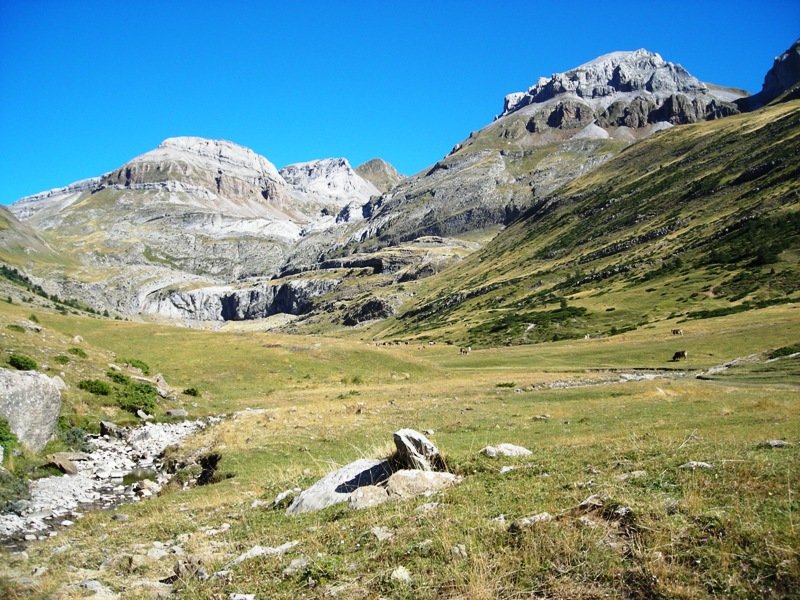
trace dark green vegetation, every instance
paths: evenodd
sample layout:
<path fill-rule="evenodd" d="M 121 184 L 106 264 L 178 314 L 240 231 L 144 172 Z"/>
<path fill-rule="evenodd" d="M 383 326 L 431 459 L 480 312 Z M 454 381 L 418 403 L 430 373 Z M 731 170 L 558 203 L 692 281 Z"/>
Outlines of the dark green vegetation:
<path fill-rule="evenodd" d="M 18 370 L 28 371 L 29 370 L 34 370 L 38 368 L 36 361 L 31 357 L 24 354 L 12 353 L 7 360 L 9 365 Z"/>
<path fill-rule="evenodd" d="M 749 114 L 664 131 L 623 150 L 616 158 L 538 202 L 496 239 L 450 271 L 420 284 L 415 305 L 405 309 L 394 321 L 380 327 L 381 336 L 446 340 L 472 346 L 528 343 L 593 335 L 610 335 L 673 317 L 708 318 L 797 300 L 800 289 L 800 189 L 800 102 L 794 101 Z M 564 297 L 569 309 L 552 307 Z"/>

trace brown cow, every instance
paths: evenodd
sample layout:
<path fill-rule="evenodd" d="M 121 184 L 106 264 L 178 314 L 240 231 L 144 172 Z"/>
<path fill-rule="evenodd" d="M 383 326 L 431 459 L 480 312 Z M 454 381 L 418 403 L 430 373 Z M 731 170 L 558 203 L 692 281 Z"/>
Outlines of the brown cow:
<path fill-rule="evenodd" d="M 688 352 L 684 350 L 682 351 L 677 351 L 673 354 L 672 361 L 675 362 L 680 360 L 681 359 L 687 359 L 688 357 Z"/>
<path fill-rule="evenodd" d="M 464 347 L 460 348 L 460 354 L 462 355 L 466 355 L 470 354 L 471 350 L 471 348 L 469 345 L 468 347 Z"/>

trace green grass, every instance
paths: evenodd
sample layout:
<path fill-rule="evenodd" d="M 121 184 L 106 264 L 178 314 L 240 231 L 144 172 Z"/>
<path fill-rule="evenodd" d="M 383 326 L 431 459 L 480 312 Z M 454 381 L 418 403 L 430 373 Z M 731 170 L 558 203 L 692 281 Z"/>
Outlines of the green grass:
<path fill-rule="evenodd" d="M 799 584 L 797 515 L 800 361 L 795 357 L 766 362 L 768 353 L 795 345 L 800 333 L 796 303 L 692 322 L 681 338 L 672 338 L 670 320 L 610 338 L 473 350 L 467 357 L 448 344 L 381 346 L 347 339 L 201 331 L 42 313 L 43 336 L 8 333 L 46 357 L 64 352 L 74 335 L 82 335 L 87 358 L 64 365 L 66 379 L 103 377 L 116 356 L 139 356 L 178 389 L 196 384 L 204 395 L 192 398 L 196 415 L 261 407 L 211 428 L 179 449 L 178 455 L 213 451 L 221 454 L 220 471 L 233 476 L 206 487 L 164 490 L 158 497 L 122 508 L 130 521 L 112 521 L 110 512 L 91 512 L 53 540 L 28 547 L 29 561 L 8 563 L 7 577 L 45 563 L 49 570 L 30 591 L 7 579 L 8 594 L 42 599 L 57 593 L 77 569 L 131 598 L 148 596 L 133 586 L 137 580 L 167 578 L 177 557 L 147 560 L 132 573 L 125 558 L 144 554 L 154 541 L 180 546 L 213 573 L 254 545 L 278 545 L 293 539 L 301 543 L 284 558 L 261 557 L 234 567 L 229 577 L 202 582 L 187 576 L 174 584 L 178 598 L 214 598 L 237 592 L 273 598 L 322 597 L 336 587 L 344 597 L 440 598 L 585 597 L 789 597 Z M 391 450 L 391 433 L 402 427 L 430 429 L 450 468 L 466 478 L 462 484 L 436 497 L 414 499 L 356 513 L 342 507 L 296 517 L 250 505 L 294 486 L 307 487 L 332 468 L 363 456 L 387 456 Z M 684 377 L 594 385 L 635 369 L 700 369 L 758 352 L 758 356 L 706 380 Z M 582 522 L 574 509 L 587 495 L 603 492 L 612 506 L 630 506 L 634 518 L 620 525 L 596 512 Z M 506 522 L 546 510 L 557 518 L 516 536 L 494 520 L 504 514 Z M 523 459 L 489 459 L 477 453 L 483 446 L 505 442 L 523 445 L 534 452 Z M 68 410 L 100 415 L 111 409 L 74 396 Z M 409 587 L 392 581 L 391 571 L 402 564 L 413 574 Z M 291 559 L 306 556 L 311 564 L 293 576 L 282 574 Z M 380 543 L 368 531 L 377 524 L 395 531 L 393 541 Z M 711 462 L 712 471 L 685 471 L 678 467 L 691 459 Z M 675 367 L 667 361 L 678 344 L 689 351 L 689 360 Z M 759 443 L 780 437 L 794 443 L 787 449 L 763 449 Z M 24 306 L 3 306 L 0 322 L 17 320 Z M 430 513 L 415 509 L 431 499 L 443 503 Z M 644 469 L 645 477 L 620 481 L 619 474 Z M 465 545 L 466 559 L 450 553 L 455 544 Z M 500 475 L 501 465 L 516 465 L 518 469 Z M 223 534 L 207 533 L 229 522 Z"/>

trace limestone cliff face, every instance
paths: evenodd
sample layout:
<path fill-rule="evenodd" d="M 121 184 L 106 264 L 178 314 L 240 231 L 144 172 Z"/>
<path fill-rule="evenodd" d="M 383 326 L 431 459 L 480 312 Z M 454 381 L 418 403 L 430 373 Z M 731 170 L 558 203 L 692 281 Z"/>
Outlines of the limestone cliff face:
<path fill-rule="evenodd" d="M 287 281 L 281 284 L 262 284 L 239 288 L 225 286 L 209 287 L 183 291 L 160 290 L 148 296 L 143 302 L 142 312 L 169 318 L 202 321 L 236 321 L 262 318 L 280 313 L 299 315 L 307 313 L 313 308 L 315 298 L 329 292 L 338 286 L 341 281 L 334 279 L 304 279 Z"/>

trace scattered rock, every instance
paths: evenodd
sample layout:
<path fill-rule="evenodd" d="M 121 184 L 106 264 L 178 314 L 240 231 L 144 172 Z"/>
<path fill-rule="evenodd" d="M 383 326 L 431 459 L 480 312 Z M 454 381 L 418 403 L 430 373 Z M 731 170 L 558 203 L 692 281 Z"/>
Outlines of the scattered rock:
<path fill-rule="evenodd" d="M 714 469 L 712 464 L 700 461 L 690 461 L 683 464 L 678 468 L 683 469 L 688 469 L 692 470 L 699 469 Z"/>
<path fill-rule="evenodd" d="M 169 555 L 169 552 L 161 548 L 155 547 L 148 550 L 147 555 L 148 558 L 158 561 Z"/>
<path fill-rule="evenodd" d="M 591 512 L 603 508 L 606 504 L 609 498 L 604 494 L 593 494 L 580 503 L 577 508 L 580 512 Z"/>
<path fill-rule="evenodd" d="M 397 450 L 395 459 L 402 468 L 427 471 L 444 470 L 444 464 L 437 448 L 425 435 L 412 429 L 402 429 L 394 433 L 394 440 Z"/>
<path fill-rule="evenodd" d="M 551 418 L 550 415 L 543 414 L 541 415 L 534 415 L 531 420 L 542 421 L 547 421 Z"/>
<path fill-rule="evenodd" d="M 297 558 L 292 560 L 288 566 L 283 570 L 283 577 L 290 577 L 306 569 L 311 563 L 310 559 L 304 558 Z"/>
<path fill-rule="evenodd" d="M 292 488 L 279 493 L 272 502 L 271 507 L 276 510 L 287 508 L 297 495 L 301 493 L 301 488 Z"/>
<path fill-rule="evenodd" d="M 72 461 L 69 453 L 64 453 L 61 452 L 52 454 L 46 456 L 47 464 L 56 467 L 64 473 L 70 475 L 75 475 L 78 473 L 78 469 L 74 462 Z"/>
<path fill-rule="evenodd" d="M 349 504 L 351 508 L 357 510 L 369 508 L 379 505 L 388 501 L 390 498 L 387 491 L 384 487 L 371 485 L 359 488 L 353 492 L 349 499 Z"/>
<path fill-rule="evenodd" d="M 637 470 L 618 475 L 616 478 L 619 481 L 626 481 L 632 479 L 636 479 L 643 478 L 647 476 L 647 472 L 643 470 Z"/>
<path fill-rule="evenodd" d="M 120 429 L 117 425 L 112 422 L 108 421 L 100 421 L 100 433 L 102 436 L 119 437 L 120 433 Z"/>
<path fill-rule="evenodd" d="M 380 542 L 386 541 L 392 539 L 394 536 L 394 532 L 381 526 L 374 526 L 370 531 L 376 538 Z"/>
<path fill-rule="evenodd" d="M 276 547 L 268 547 L 257 545 L 252 548 L 238 557 L 227 566 L 230 567 L 259 556 L 281 556 L 294 547 L 298 545 L 299 541 L 290 541 Z"/>
<path fill-rule="evenodd" d="M 228 600 L 255 600 L 256 596 L 255 594 L 235 593 L 230 593 L 228 596 Z"/>
<path fill-rule="evenodd" d="M 468 556 L 465 544 L 457 544 L 450 548 L 450 552 L 451 556 L 455 559 L 467 559 Z"/>
<path fill-rule="evenodd" d="M 758 447 L 763 448 L 784 448 L 792 445 L 784 440 L 778 439 L 771 439 L 773 440 L 768 440 L 759 444 Z"/>
<path fill-rule="evenodd" d="M 81 335 L 75 335 L 72 339 L 72 343 L 75 344 L 80 344 L 84 341 Z"/>
<path fill-rule="evenodd" d="M 188 412 L 184 409 L 177 408 L 179 409 L 169 409 L 165 411 L 165 415 L 171 417 L 185 418 L 188 417 Z"/>
<path fill-rule="evenodd" d="M 482 453 L 490 458 L 494 458 L 500 455 L 507 457 L 515 457 L 532 455 L 531 451 L 523 447 L 507 443 L 502 443 L 496 446 L 487 446 L 480 451 Z"/>
<path fill-rule="evenodd" d="M 430 512 L 438 508 L 442 504 L 439 502 L 430 502 L 421 505 L 416 508 L 416 512 Z"/>
<path fill-rule="evenodd" d="M 411 584 L 411 575 L 408 569 L 402 566 L 400 566 L 393 570 L 391 574 L 391 579 L 395 581 L 399 582 L 403 584 Z"/>
<path fill-rule="evenodd" d="M 408 498 L 424 494 L 430 494 L 453 486 L 460 482 L 462 478 L 451 473 L 434 471 L 401 470 L 391 475 L 386 486 L 389 495 L 404 498 Z"/>
<path fill-rule="evenodd" d="M 528 517 L 524 517 L 513 521 L 509 527 L 509 531 L 512 533 L 517 533 L 541 523 L 551 522 L 553 518 L 551 514 L 547 512 L 543 512 Z M 505 523 L 505 517 L 502 515 L 494 520 Z"/>
<path fill-rule="evenodd" d="M 148 414 L 144 411 L 140 409 L 139 408 L 136 412 L 136 416 L 145 421 L 151 420 L 154 418 L 153 416 Z"/>

